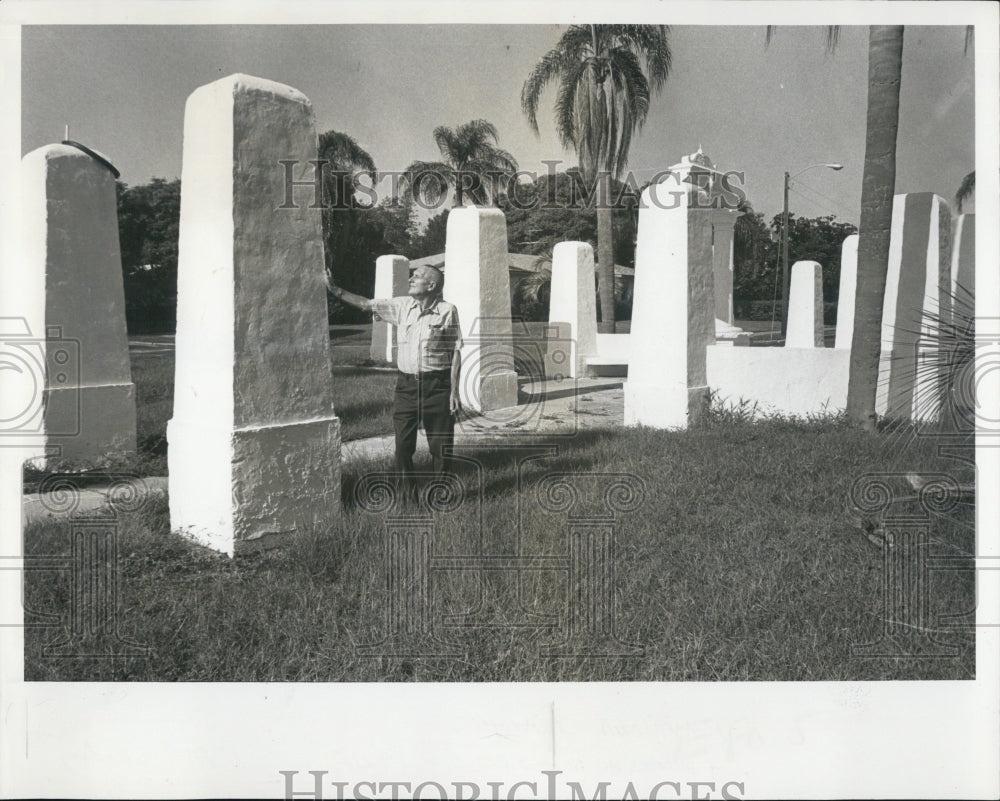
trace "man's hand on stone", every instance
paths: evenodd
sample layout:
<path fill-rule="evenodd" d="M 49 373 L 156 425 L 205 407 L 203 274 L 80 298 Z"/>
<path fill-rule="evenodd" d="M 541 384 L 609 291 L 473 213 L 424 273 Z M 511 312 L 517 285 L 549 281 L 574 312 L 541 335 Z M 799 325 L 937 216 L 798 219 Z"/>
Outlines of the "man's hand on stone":
<path fill-rule="evenodd" d="M 461 409 L 461 405 L 458 393 L 453 391 L 450 398 L 450 414 L 457 416 Z"/>
<path fill-rule="evenodd" d="M 343 290 L 335 284 L 331 269 L 327 266 L 325 270 L 327 290 L 336 298 L 340 298 L 343 293 Z"/>

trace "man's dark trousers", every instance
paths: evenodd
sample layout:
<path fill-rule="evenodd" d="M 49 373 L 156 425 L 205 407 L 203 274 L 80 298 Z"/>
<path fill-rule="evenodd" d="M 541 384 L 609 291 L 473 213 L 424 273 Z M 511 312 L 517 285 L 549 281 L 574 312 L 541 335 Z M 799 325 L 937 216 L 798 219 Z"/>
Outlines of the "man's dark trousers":
<path fill-rule="evenodd" d="M 413 375 L 400 372 L 397 378 L 393 411 L 396 468 L 401 475 L 404 490 L 412 500 L 416 491 L 414 479 L 413 457 L 416 447 L 418 425 L 422 424 L 426 433 L 434 472 L 440 474 L 450 469 L 450 453 L 454 438 L 454 418 L 450 410 L 451 384 L 450 370 L 439 370 Z"/>

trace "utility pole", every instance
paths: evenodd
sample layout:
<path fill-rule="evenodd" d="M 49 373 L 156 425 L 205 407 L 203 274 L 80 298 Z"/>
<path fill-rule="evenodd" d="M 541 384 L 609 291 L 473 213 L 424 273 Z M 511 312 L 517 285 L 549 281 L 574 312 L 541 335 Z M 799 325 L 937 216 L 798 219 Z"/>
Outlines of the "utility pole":
<path fill-rule="evenodd" d="M 788 306 L 790 287 L 789 254 L 789 186 L 790 176 L 789 171 L 784 171 L 783 197 L 782 240 L 782 287 L 781 336 L 785 337 L 787 332 L 788 312 Z"/>

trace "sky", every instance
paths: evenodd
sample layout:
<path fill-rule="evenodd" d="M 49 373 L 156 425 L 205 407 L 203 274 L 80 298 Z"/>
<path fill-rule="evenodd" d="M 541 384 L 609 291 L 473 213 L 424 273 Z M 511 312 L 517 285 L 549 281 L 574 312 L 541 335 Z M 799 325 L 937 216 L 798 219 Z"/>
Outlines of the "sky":
<path fill-rule="evenodd" d="M 332 128 L 352 135 L 370 152 L 380 170 L 401 170 L 414 159 L 437 160 L 432 129 L 484 117 L 498 127 L 501 146 L 511 152 L 525 171 L 546 172 L 543 160 L 561 159 L 566 167 L 576 165 L 575 154 L 562 148 L 552 126 L 553 89 L 542 96 L 537 137 L 520 109 L 520 90 L 534 63 L 555 44 L 564 26 L 548 25 L 407 25 L 26 26 L 22 30 L 22 154 L 61 138 L 68 123 L 71 137 L 108 155 L 130 186 L 181 175 L 184 101 L 195 88 L 238 71 L 292 85 L 312 100 L 318 133 Z M 823 26 L 779 26 L 769 47 L 764 46 L 764 24 L 727 27 L 681 25 L 671 26 L 672 70 L 661 94 L 653 99 L 645 125 L 634 139 L 628 164 L 639 184 L 701 147 L 719 169 L 743 171 L 748 200 L 768 218 L 781 211 L 783 172 L 795 173 L 817 163 L 842 162 L 843 170 L 811 169 L 791 182 L 790 211 L 801 216 L 835 215 L 840 220 L 858 223 L 864 148 L 867 71 L 867 27 L 845 26 L 835 53 L 827 54 Z M 933 191 L 951 200 L 963 176 L 974 169 L 974 45 L 964 52 L 964 26 L 906 27 L 897 164 L 897 192 Z"/>

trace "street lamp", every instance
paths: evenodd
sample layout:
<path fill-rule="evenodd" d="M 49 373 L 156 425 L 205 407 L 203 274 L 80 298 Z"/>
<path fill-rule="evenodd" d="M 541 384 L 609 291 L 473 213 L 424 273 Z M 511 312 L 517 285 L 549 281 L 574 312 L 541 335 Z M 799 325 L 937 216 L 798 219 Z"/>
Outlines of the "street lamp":
<path fill-rule="evenodd" d="M 837 163 L 818 163 L 809 166 L 791 175 L 785 170 L 784 175 L 783 208 L 782 227 L 782 297 L 781 336 L 785 336 L 787 332 L 788 310 L 788 304 L 790 288 L 789 247 L 789 205 L 788 200 L 790 180 L 813 168 L 822 167 L 837 171 L 842 169 L 844 165 Z"/>

